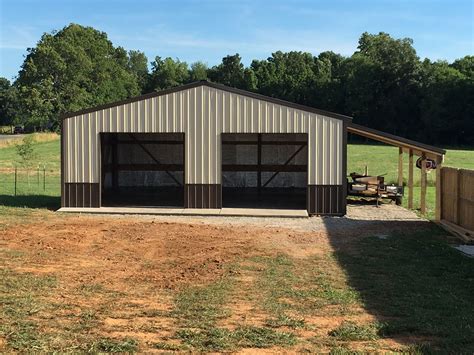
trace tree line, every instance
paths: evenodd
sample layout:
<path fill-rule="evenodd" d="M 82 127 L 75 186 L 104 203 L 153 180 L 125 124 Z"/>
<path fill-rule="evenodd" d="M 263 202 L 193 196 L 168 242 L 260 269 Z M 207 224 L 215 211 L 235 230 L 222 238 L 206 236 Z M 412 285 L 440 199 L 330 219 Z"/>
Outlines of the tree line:
<path fill-rule="evenodd" d="M 19 124 L 53 130 L 58 129 L 61 114 L 199 80 L 207 80 L 318 108 L 352 116 L 354 122 L 427 143 L 449 145 L 474 145 L 474 56 L 468 55 L 453 62 L 422 60 L 418 57 L 410 38 L 396 39 L 383 32 L 376 34 L 362 33 L 356 50 L 350 57 L 327 51 L 316 56 L 310 53 L 294 51 L 288 52 L 277 51 L 265 60 L 253 60 L 249 66 L 244 65 L 239 54 L 226 55 L 220 64 L 210 67 L 202 62 L 188 63 L 172 58 L 155 57 L 149 70 L 148 59 L 143 52 L 113 46 L 106 33 L 76 24 L 71 24 L 58 31 L 44 34 L 34 48 L 29 48 L 19 72 L 12 84 L 5 78 L 0 78 L 0 125 Z"/>

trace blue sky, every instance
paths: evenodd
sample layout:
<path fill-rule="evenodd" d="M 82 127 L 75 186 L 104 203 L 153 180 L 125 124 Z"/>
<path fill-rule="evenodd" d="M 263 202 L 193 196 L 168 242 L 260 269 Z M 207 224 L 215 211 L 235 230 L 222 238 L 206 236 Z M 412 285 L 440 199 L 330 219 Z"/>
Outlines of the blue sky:
<path fill-rule="evenodd" d="M 372 33 L 387 32 L 396 37 L 411 37 L 419 56 L 423 58 L 452 60 L 474 52 L 473 36 L 474 0 L 416 0 L 290 1 L 205 1 L 162 1 L 130 0 L 126 1 L 84 0 L 0 0 L 0 75 L 12 79 L 17 73 L 26 53 L 26 48 L 34 46 L 44 32 L 60 29 L 71 22 L 92 26 L 107 33 L 114 45 L 144 51 L 150 61 L 156 56 L 179 58 L 190 63 L 199 60 L 206 62 L 211 66 L 218 63 L 227 54 L 240 53 L 246 65 L 253 59 L 264 59 L 277 50 L 287 51 L 292 50 L 307 51 L 317 55 L 320 51 L 331 50 L 349 56 L 356 50 L 358 38 L 365 31 Z"/>

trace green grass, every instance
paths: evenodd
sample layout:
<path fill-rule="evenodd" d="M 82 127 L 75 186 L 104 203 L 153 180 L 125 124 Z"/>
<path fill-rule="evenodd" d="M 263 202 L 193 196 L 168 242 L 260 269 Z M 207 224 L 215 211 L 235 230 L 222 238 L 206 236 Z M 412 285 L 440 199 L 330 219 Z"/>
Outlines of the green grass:
<path fill-rule="evenodd" d="M 203 351 L 212 351 L 235 350 L 242 348 L 265 348 L 275 346 L 290 346 L 296 344 L 296 335 L 289 333 L 276 331 L 270 327 L 240 326 L 235 329 L 229 329 L 217 326 L 217 322 L 228 317 L 231 313 L 226 307 L 236 282 L 232 275 L 229 273 L 218 281 L 207 285 L 186 288 L 180 291 L 175 298 L 175 306 L 171 314 L 178 320 L 180 327 L 175 336 L 177 340 L 181 341 L 182 345 L 178 346 L 172 344 L 170 349 L 165 343 L 155 343 L 155 348 L 168 350 L 188 348 Z"/>
<path fill-rule="evenodd" d="M 268 328 L 249 326 L 245 326 L 231 330 L 224 328 L 212 328 L 198 331 L 186 329 L 178 331 L 178 337 L 186 346 L 202 351 L 213 351 L 234 350 L 244 348 L 267 348 L 277 346 L 285 347 L 297 344 L 297 339 L 295 335 L 291 333 L 281 332 Z"/>
<path fill-rule="evenodd" d="M 354 172 L 359 172 L 363 173 L 366 165 L 370 174 L 375 175 L 384 175 L 386 183 L 397 183 L 398 179 L 398 148 L 392 146 L 368 144 L 349 144 L 348 147 L 347 169 L 348 173 Z M 474 149 L 447 149 L 443 165 L 467 169 L 474 169 Z M 404 181 L 407 182 L 408 176 L 408 154 L 404 154 Z M 414 185 L 419 187 L 420 183 L 420 169 L 415 168 Z M 435 186 L 435 171 L 431 171 L 428 175 L 428 185 Z M 413 160 L 416 161 L 416 155 Z"/>
<path fill-rule="evenodd" d="M 8 268 L 0 268 L 0 338 L 6 342 L 8 349 L 23 353 L 41 353 L 94 352 L 134 352 L 138 350 L 138 342 L 132 338 L 116 339 L 102 337 L 94 332 L 99 324 L 100 315 L 93 309 L 84 309 L 67 325 L 59 322 L 56 312 L 62 313 L 67 307 L 62 300 L 58 303 L 48 297 L 58 292 L 58 280 L 52 275 L 39 275 L 14 271 Z M 0 250 L 0 258 L 11 258 L 11 252 Z M 91 284 L 93 291 L 102 290 Z M 23 253 L 16 256 L 22 257 Z"/>
<path fill-rule="evenodd" d="M 354 322 L 345 321 L 337 328 L 331 331 L 329 335 L 334 337 L 339 340 L 350 341 L 364 341 L 375 340 L 379 339 L 379 333 L 383 326 L 383 325 L 377 323 L 373 323 L 365 324 L 361 325 Z"/>
<path fill-rule="evenodd" d="M 252 259 L 261 263 L 264 269 L 257 284 L 263 308 L 273 317 L 267 320 L 268 326 L 296 328 L 305 327 L 305 317 L 309 314 L 319 315 L 326 314 L 341 314 L 359 301 L 358 294 L 344 283 L 344 276 L 337 268 L 331 267 L 334 263 L 332 254 L 300 260 L 296 260 L 284 255 L 279 255 L 275 257 L 264 258 L 260 257 Z M 314 265 L 324 265 L 328 265 L 327 269 L 315 268 Z M 332 308 L 329 312 L 327 307 Z"/>
<path fill-rule="evenodd" d="M 206 286 L 190 287 L 183 290 L 178 294 L 175 300 L 175 307 L 173 315 L 179 319 L 182 326 L 193 328 L 208 328 L 213 326 L 218 319 L 225 318 L 228 314 L 224 306 L 232 285 L 232 279 L 225 278 L 220 281 Z"/>
<path fill-rule="evenodd" d="M 384 240 L 374 237 L 369 237 L 361 240 L 354 246 L 357 252 L 340 252 L 336 254 L 338 262 L 347 271 L 350 283 L 360 295 L 366 309 L 371 313 L 380 316 L 384 323 L 381 329 L 385 336 L 418 336 L 430 339 L 430 346 L 443 352 L 459 352 L 470 353 L 474 352 L 474 307 L 472 307 L 472 296 L 474 292 L 474 259 L 463 256 L 457 251 L 450 247 L 444 239 L 445 232 L 436 227 L 416 232 L 395 234 Z M 350 329 L 334 330 L 334 335 L 351 334 Z"/>
<path fill-rule="evenodd" d="M 16 197 L 15 194 L 15 178 L 14 167 L 18 165 L 17 162 L 18 158 L 16 149 L 14 145 L 4 147 L 0 147 L 0 204 L 5 206 L 18 207 L 57 209 L 60 204 L 60 139 L 34 143 L 34 147 L 37 157 L 32 169 L 27 170 L 21 167 L 17 167 L 16 186 Z"/>

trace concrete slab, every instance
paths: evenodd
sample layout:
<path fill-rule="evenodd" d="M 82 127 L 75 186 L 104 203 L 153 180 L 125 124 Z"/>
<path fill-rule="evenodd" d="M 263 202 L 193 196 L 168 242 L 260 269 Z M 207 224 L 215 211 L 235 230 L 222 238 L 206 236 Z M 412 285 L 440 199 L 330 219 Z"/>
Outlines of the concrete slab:
<path fill-rule="evenodd" d="M 308 217 L 308 214 L 306 210 L 297 210 L 275 209 L 260 209 L 238 208 L 222 208 L 220 215 L 225 216 L 236 216 L 259 217 L 295 217 L 297 218 Z"/>
<path fill-rule="evenodd" d="M 218 215 L 221 213 L 221 209 L 194 209 L 188 208 L 190 209 L 182 209 L 182 215 L 200 215 L 202 216 L 209 215 L 213 216 Z"/>
<path fill-rule="evenodd" d="M 57 212 L 72 213 L 112 214 L 129 214 L 152 215 L 166 215 L 211 216 L 233 216 L 256 217 L 284 217 L 303 218 L 308 217 L 307 211 L 305 210 L 262 209 L 233 208 L 213 209 L 195 209 L 173 208 L 138 207 L 112 207 L 86 208 L 62 207 Z"/>

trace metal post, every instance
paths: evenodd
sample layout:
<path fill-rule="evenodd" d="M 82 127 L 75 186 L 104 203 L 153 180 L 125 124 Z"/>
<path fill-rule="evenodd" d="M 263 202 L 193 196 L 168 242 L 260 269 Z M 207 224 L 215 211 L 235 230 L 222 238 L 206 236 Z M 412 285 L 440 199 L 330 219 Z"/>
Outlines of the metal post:
<path fill-rule="evenodd" d="M 40 169 L 38 165 L 37 172 L 37 186 L 39 189 L 40 181 Z"/>
<path fill-rule="evenodd" d="M 43 189 L 45 192 L 45 184 L 46 186 L 45 181 L 45 174 L 46 170 L 44 165 L 43 170 Z"/>
<path fill-rule="evenodd" d="M 18 195 L 17 194 L 17 167 L 15 167 L 14 180 L 14 196 Z"/>

